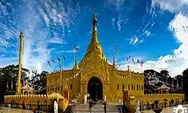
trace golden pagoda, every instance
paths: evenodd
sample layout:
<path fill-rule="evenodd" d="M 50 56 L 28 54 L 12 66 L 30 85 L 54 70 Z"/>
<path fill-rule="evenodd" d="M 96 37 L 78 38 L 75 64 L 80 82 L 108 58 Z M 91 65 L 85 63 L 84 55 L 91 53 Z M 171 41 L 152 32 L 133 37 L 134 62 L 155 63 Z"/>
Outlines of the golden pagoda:
<path fill-rule="evenodd" d="M 99 42 L 98 38 L 97 29 L 97 19 L 96 15 L 94 15 L 93 20 L 93 28 L 91 41 L 89 45 L 88 46 L 87 51 L 84 57 L 79 64 L 77 61 L 77 59 L 75 59 L 75 65 L 73 69 L 71 70 L 64 70 L 60 72 L 52 73 L 47 76 L 47 94 L 50 94 L 54 92 L 57 92 L 63 95 L 63 91 L 65 88 L 65 86 L 68 86 L 69 94 L 69 98 L 70 100 L 74 99 L 78 99 L 82 103 L 84 99 L 84 95 L 89 95 L 90 98 L 100 100 L 105 100 L 112 103 L 115 102 L 119 102 L 119 100 L 122 100 L 123 92 L 121 92 L 125 89 L 129 90 L 129 94 L 132 95 L 144 95 L 144 78 L 143 74 L 136 73 L 128 71 L 117 70 L 116 66 L 115 65 L 115 60 L 114 58 L 113 64 L 110 64 L 107 59 L 104 55 L 102 47 Z"/>
<path fill-rule="evenodd" d="M 109 104 L 109 103 L 122 104 L 126 106 L 130 111 L 130 113 L 135 113 L 135 105 L 140 104 L 140 109 L 151 109 L 153 104 L 157 101 L 159 102 L 159 105 L 166 107 L 180 103 L 182 103 L 184 99 L 184 94 L 171 94 L 167 92 L 158 94 L 144 94 L 144 77 L 143 73 L 137 73 L 133 72 L 132 73 L 128 65 L 128 70 L 124 71 L 125 70 L 118 70 L 116 67 L 116 61 L 114 56 L 113 59 L 113 64 L 109 63 L 107 59 L 104 55 L 102 47 L 99 43 L 97 32 L 97 20 L 96 15 L 94 15 L 93 22 L 93 26 L 92 37 L 91 41 L 88 46 L 86 53 L 80 63 L 77 60 L 77 55 L 75 55 L 75 62 L 74 67 L 70 70 L 61 70 L 61 66 L 59 72 L 51 73 L 47 75 L 47 80 L 46 87 L 47 91 L 45 95 L 41 95 L 33 94 L 29 95 L 33 90 L 27 85 L 21 88 L 20 82 L 21 74 L 22 49 L 23 45 L 22 40 L 23 42 L 23 33 L 20 34 L 19 69 L 18 79 L 17 84 L 17 91 L 16 95 L 5 95 L 5 104 L 13 104 L 21 106 L 21 100 L 25 99 L 30 105 L 29 109 L 33 109 L 36 107 L 36 103 L 43 106 L 40 108 L 47 111 L 51 109 L 49 106 L 53 105 L 54 98 L 58 101 L 60 110 L 65 111 L 68 106 L 70 102 L 86 103 L 86 98 L 88 97 L 94 100 L 98 100 L 105 101 Z M 163 84 L 162 89 L 166 88 Z"/>

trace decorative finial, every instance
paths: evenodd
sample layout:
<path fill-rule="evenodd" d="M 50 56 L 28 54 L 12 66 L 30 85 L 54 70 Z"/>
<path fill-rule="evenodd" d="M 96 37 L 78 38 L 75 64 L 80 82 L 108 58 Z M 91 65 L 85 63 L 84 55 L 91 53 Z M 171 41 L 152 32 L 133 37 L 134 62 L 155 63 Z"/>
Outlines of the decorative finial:
<path fill-rule="evenodd" d="M 20 38 L 23 37 L 23 32 L 20 32 Z"/>
<path fill-rule="evenodd" d="M 130 70 L 130 66 L 127 66 L 128 70 L 129 72 Z"/>
<path fill-rule="evenodd" d="M 94 9 L 94 14 L 93 21 L 93 25 L 96 25 L 97 23 L 97 19 L 95 10 Z"/>

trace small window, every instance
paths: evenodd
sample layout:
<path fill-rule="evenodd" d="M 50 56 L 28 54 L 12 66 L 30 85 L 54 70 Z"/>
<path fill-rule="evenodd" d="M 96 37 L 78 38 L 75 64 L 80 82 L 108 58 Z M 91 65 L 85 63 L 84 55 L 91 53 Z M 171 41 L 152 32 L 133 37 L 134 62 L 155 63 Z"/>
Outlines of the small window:
<path fill-rule="evenodd" d="M 122 86 L 122 90 L 124 91 L 124 83 Z"/>
<path fill-rule="evenodd" d="M 72 89 L 72 84 L 70 84 L 70 89 Z"/>
<path fill-rule="evenodd" d="M 117 90 L 119 90 L 119 83 L 117 86 Z"/>
<path fill-rule="evenodd" d="M 131 87 L 132 91 L 134 88 L 132 84 Z"/>
<path fill-rule="evenodd" d="M 129 91 L 130 87 L 128 84 L 128 89 Z"/>

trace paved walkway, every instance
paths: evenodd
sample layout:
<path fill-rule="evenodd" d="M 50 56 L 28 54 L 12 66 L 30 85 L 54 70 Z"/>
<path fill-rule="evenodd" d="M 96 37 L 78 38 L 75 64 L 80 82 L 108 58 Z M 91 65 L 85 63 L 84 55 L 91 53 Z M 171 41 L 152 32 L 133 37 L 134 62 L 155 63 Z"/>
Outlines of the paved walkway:
<path fill-rule="evenodd" d="M 166 107 L 168 108 L 163 108 L 162 112 L 160 113 L 175 113 L 173 111 L 173 107 Z M 154 113 L 154 111 L 152 110 L 144 110 L 143 112 L 143 110 L 140 112 L 145 113 Z M 183 105 L 183 107 L 187 107 L 188 109 L 188 105 L 186 104 L 187 105 Z M 176 105 L 175 107 L 177 107 Z M 183 113 L 184 113 L 184 112 L 183 111 Z"/>
<path fill-rule="evenodd" d="M 0 113 L 33 113 L 33 111 L 29 110 L 25 110 L 12 108 L 3 107 L 2 110 L 0 107 Z M 44 111 L 43 113 L 45 113 Z"/>

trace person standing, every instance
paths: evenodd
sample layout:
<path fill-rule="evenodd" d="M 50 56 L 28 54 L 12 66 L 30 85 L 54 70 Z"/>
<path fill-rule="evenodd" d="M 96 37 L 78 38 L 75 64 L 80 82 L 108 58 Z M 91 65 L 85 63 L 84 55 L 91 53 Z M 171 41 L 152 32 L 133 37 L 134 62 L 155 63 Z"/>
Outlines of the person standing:
<path fill-rule="evenodd" d="M 25 97 L 22 102 L 23 111 L 21 112 L 23 113 L 24 109 L 25 111 L 26 104 Z"/>
<path fill-rule="evenodd" d="M 107 104 L 105 100 L 103 103 L 104 107 L 104 113 L 106 113 L 106 108 Z"/>
<path fill-rule="evenodd" d="M 89 101 L 89 109 L 90 113 L 91 113 L 91 109 L 93 105 L 93 102 L 91 98 Z"/>
<path fill-rule="evenodd" d="M 22 103 L 23 110 L 25 110 L 26 103 L 24 98 L 23 100 Z"/>

